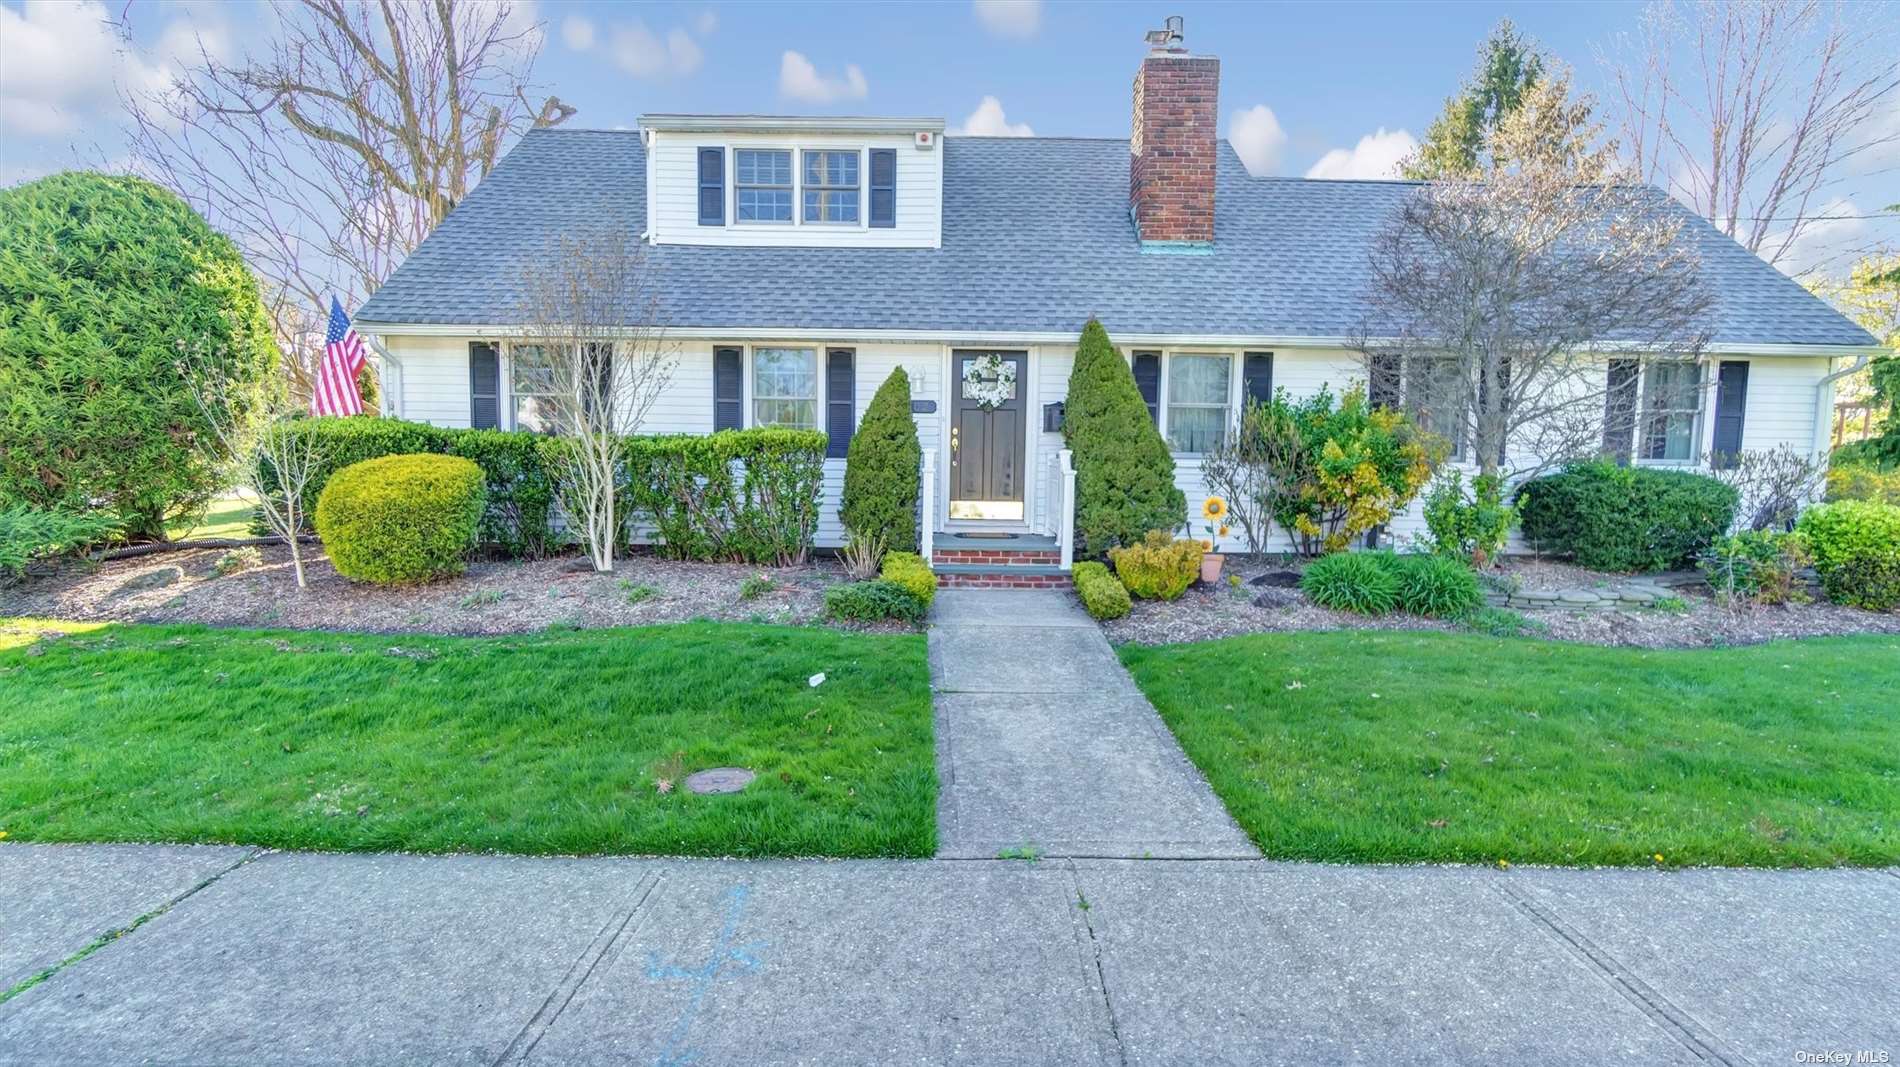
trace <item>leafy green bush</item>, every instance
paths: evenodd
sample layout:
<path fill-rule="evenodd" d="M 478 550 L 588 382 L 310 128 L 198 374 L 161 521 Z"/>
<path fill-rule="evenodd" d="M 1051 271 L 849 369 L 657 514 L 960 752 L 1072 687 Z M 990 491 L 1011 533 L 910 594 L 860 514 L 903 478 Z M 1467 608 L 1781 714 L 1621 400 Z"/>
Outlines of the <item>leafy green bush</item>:
<path fill-rule="evenodd" d="M 855 621 L 878 621 L 886 619 L 896 619 L 915 624 L 923 619 L 928 608 L 907 589 L 894 582 L 878 579 L 831 586 L 825 593 L 826 613 L 830 618 Z"/>
<path fill-rule="evenodd" d="M 1672 568 L 1696 557 L 1732 525 L 1738 502 L 1737 490 L 1713 478 L 1682 471 L 1620 466 L 1596 461 L 1571 465 L 1558 473 L 1521 484 L 1515 498 L 1526 538 L 1541 550 L 1572 555 L 1580 566 L 1607 571 L 1652 571 Z"/>
<path fill-rule="evenodd" d="M 1831 600 L 1883 612 L 1900 606 L 1900 507 L 1855 500 L 1814 506 L 1802 515 L 1796 528 L 1811 548 L 1823 588 Z"/>
<path fill-rule="evenodd" d="M 1475 573 L 1463 561 L 1431 554 L 1408 554 L 1388 557 L 1398 578 L 1400 609 L 1412 614 L 1436 618 L 1463 618 L 1483 606 L 1483 595 Z"/>
<path fill-rule="evenodd" d="M 920 601 L 926 609 L 933 603 L 937 585 L 936 576 L 927 563 L 917 553 L 892 551 L 885 554 L 880 574 L 880 579 L 899 585 Z"/>
<path fill-rule="evenodd" d="M 1468 493 L 1460 471 L 1446 468 L 1426 496 L 1423 511 L 1432 550 L 1440 555 L 1459 559 L 1481 567 L 1496 556 L 1505 544 L 1511 528 L 1517 522 L 1517 510 L 1503 502 L 1503 480 L 1495 475 L 1477 475 Z"/>
<path fill-rule="evenodd" d="M 767 428 L 723 431 L 706 436 L 674 435 L 630 439 L 628 454 L 630 480 L 638 507 L 651 518 L 661 539 L 660 552 L 673 558 L 787 565 L 805 562 L 815 538 L 819 515 L 826 436 L 818 431 Z"/>
<path fill-rule="evenodd" d="M 37 509 L 23 505 L 0 507 L 0 584 L 25 577 L 28 566 L 36 561 L 70 553 L 115 537 L 120 529 L 118 521 L 108 515 Z"/>
<path fill-rule="evenodd" d="M 1133 606 L 1127 588 L 1111 573 L 1106 565 L 1098 561 L 1082 561 L 1074 564 L 1072 575 L 1076 591 L 1089 614 L 1098 620 L 1119 618 L 1127 615 Z"/>
<path fill-rule="evenodd" d="M 843 526 L 857 537 L 891 551 L 912 551 L 918 546 L 916 520 L 920 488 L 921 449 L 910 407 L 910 384 L 906 371 L 898 366 L 878 389 L 849 445 L 839 513 Z"/>
<path fill-rule="evenodd" d="M 754 600 L 776 589 L 776 583 L 769 577 L 763 574 L 758 574 L 747 577 L 741 582 L 738 593 L 740 599 L 746 601 Z"/>
<path fill-rule="evenodd" d="M 315 525 L 335 569 L 347 578 L 379 584 L 417 583 L 461 572 L 476 541 L 485 503 L 482 469 L 467 459 L 429 454 L 383 456 L 346 467 L 330 477 L 317 501 Z"/>
<path fill-rule="evenodd" d="M 1324 387 L 1318 393 L 1295 404 L 1276 393 L 1273 406 L 1283 407 L 1300 435 L 1305 456 L 1295 467 L 1299 478 L 1296 491 L 1283 496 L 1276 517 L 1282 527 L 1297 534 L 1306 553 L 1343 551 L 1354 538 L 1385 522 L 1410 502 L 1427 482 L 1444 449 L 1443 442 L 1417 429 L 1404 413 L 1391 408 L 1370 408 L 1361 389 L 1350 390 L 1336 401 Z"/>
<path fill-rule="evenodd" d="M 179 366 L 187 340 L 204 351 L 190 373 L 216 373 L 242 394 L 267 380 L 280 358 L 257 286 L 236 247 L 175 195 L 141 178 L 69 171 L 0 191 L 0 430 L 0 503 L 71 512 L 99 509 L 118 516 L 130 537 L 162 539 L 167 516 L 199 507 L 224 487 L 222 448 L 193 398 L 194 385 Z"/>
<path fill-rule="evenodd" d="M 1698 566 L 1719 598 L 1729 602 L 1744 601 L 1767 604 L 1805 602 L 1808 598 L 1797 582 L 1797 574 L 1814 561 L 1805 536 L 1795 533 L 1750 530 L 1717 539 L 1698 559 Z"/>
<path fill-rule="evenodd" d="M 1319 558 L 1307 566 L 1301 577 L 1301 588 L 1314 602 L 1326 607 L 1368 615 L 1381 615 L 1393 611 L 1400 604 L 1400 581 L 1390 553 L 1370 552 L 1339 552 Z"/>
<path fill-rule="evenodd" d="M 1148 530 L 1177 530 L 1185 521 L 1187 501 L 1175 482 L 1176 471 L 1172 454 L 1151 420 L 1129 366 L 1098 320 L 1091 319 L 1082 331 L 1065 401 L 1064 436 L 1076 468 L 1075 533 L 1086 554 L 1101 559 L 1113 548 L 1141 543 Z"/>
<path fill-rule="evenodd" d="M 1826 478 L 1826 500 L 1830 502 L 1845 500 L 1863 500 L 1892 505 L 1900 505 L 1900 469 L 1886 470 L 1872 466 L 1838 462 L 1828 470 Z"/>
<path fill-rule="evenodd" d="M 1149 531 L 1142 543 L 1114 548 L 1109 552 L 1117 575 L 1130 594 L 1138 598 L 1172 600 L 1178 598 L 1198 576 L 1205 549 L 1200 541 L 1192 539 L 1176 539 L 1166 530 Z"/>

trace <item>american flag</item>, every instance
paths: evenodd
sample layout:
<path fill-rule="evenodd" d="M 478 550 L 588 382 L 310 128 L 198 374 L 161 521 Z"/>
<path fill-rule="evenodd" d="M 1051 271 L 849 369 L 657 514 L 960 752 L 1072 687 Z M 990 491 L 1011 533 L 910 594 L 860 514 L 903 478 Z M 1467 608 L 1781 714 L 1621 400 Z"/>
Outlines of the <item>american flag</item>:
<path fill-rule="evenodd" d="M 357 386 L 357 377 L 365 362 L 364 344 L 351 325 L 338 300 L 333 296 L 323 358 L 320 362 L 313 390 L 312 406 L 315 415 L 362 415 L 363 405 Z"/>

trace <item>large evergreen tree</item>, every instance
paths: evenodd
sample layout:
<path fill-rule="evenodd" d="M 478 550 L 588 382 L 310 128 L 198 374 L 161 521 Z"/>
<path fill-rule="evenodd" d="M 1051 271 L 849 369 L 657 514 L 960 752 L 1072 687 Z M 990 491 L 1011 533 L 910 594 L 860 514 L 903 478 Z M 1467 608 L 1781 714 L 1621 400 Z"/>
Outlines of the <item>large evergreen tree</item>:
<path fill-rule="evenodd" d="M 1416 180 L 1476 177 L 1483 168 L 1483 156 L 1490 136 L 1504 118 L 1522 106 L 1524 95 L 1543 75 L 1547 62 L 1535 42 L 1519 33 L 1509 19 L 1502 20 L 1480 47 L 1477 66 L 1457 94 L 1447 99 L 1442 114 L 1431 124 L 1416 155 L 1401 168 L 1404 177 Z"/>
<path fill-rule="evenodd" d="M 219 464 L 228 458 L 196 402 L 190 373 L 213 373 L 238 390 L 266 382 L 280 359 L 256 282 L 232 241 L 215 231 L 177 196 L 142 178 L 72 171 L 0 191 L 0 506 L 12 501 L 42 508 L 104 508 L 122 519 L 130 536 L 163 538 L 166 518 L 197 506 L 224 487 Z M 183 371 L 180 365 L 188 351 L 197 358 Z"/>
<path fill-rule="evenodd" d="M 1186 521 L 1185 496 L 1175 483 L 1175 464 L 1168 446 L 1154 425 L 1126 360 L 1113 346 L 1104 327 L 1092 318 L 1083 329 L 1073 368 L 1065 407 L 1064 432 L 1067 445 L 1073 450 L 1076 473 L 1075 530 L 1083 550 L 1090 556 L 1103 557 L 1112 547 L 1140 543 L 1149 530 L 1175 531 Z"/>
<path fill-rule="evenodd" d="M 891 551 L 914 551 L 917 547 L 916 511 L 919 495 L 921 449 L 910 407 L 911 393 L 907 372 L 901 367 L 895 368 L 875 394 L 849 446 L 840 507 L 840 519 L 852 534 Z"/>

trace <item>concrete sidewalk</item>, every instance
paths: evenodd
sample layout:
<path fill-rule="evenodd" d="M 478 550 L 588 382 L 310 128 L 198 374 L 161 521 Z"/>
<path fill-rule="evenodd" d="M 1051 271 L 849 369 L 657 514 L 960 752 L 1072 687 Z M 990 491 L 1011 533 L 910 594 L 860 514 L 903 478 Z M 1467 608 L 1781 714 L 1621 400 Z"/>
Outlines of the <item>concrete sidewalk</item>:
<path fill-rule="evenodd" d="M 49 966 L 52 976 L 0 1003 L 0 1062 L 12 1064 L 609 1063 L 1528 1063 L 1701 1062 L 1780 1065 L 1802 1052 L 1900 1051 L 1900 874 L 1888 871 L 1586 871 L 1320 866 L 1251 861 L 1069 861 L 764 862 L 260 853 L 247 849 L 0 844 L 0 992 Z M 73 961 L 102 934 L 137 926 Z"/>
<path fill-rule="evenodd" d="M 1231 818 L 1122 666 L 1095 624 L 1067 593 L 1052 590 L 948 590 L 937 593 L 928 640 L 939 757 L 939 857 L 990 858 L 1026 851 L 1049 857 L 1134 858 L 1256 858 L 1259 853 Z"/>

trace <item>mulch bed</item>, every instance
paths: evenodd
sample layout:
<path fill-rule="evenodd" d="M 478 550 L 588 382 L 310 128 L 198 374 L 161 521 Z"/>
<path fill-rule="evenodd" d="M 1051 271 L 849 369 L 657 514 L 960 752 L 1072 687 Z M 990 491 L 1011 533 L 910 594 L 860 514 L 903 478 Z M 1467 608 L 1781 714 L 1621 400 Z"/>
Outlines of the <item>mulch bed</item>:
<path fill-rule="evenodd" d="M 1128 617 L 1102 623 L 1110 641 L 1157 644 L 1199 641 L 1250 633 L 1348 629 L 1417 630 L 1459 630 L 1458 624 L 1401 614 L 1367 617 L 1312 605 L 1297 587 L 1298 563 L 1249 564 L 1229 556 L 1223 578 L 1216 587 L 1197 583 L 1174 602 L 1136 600 Z M 1666 648 L 1683 648 L 1749 644 L 1787 638 L 1873 633 L 1900 634 L 1900 612 L 1878 613 L 1826 603 L 1727 609 L 1716 603 L 1704 587 L 1678 589 L 1687 610 L 1538 611 L 1522 613 L 1538 637 L 1603 645 Z M 1506 560 L 1502 573 L 1529 589 L 1577 588 L 1615 581 L 1619 576 L 1593 572 L 1561 562 L 1526 558 Z M 1227 580 L 1235 574 L 1242 579 L 1237 587 Z"/>
<path fill-rule="evenodd" d="M 822 620 L 824 589 L 847 579 L 834 559 L 788 568 L 677 562 L 642 553 L 616 561 L 613 574 L 594 574 L 578 556 L 534 561 L 476 561 L 463 576 L 416 587 L 386 588 L 351 582 L 337 575 L 316 545 L 306 550 L 307 589 L 296 588 L 286 548 L 261 548 L 262 565 L 218 577 L 214 568 L 226 549 L 192 549 L 97 564 L 67 560 L 53 572 L 0 590 L 0 616 L 30 616 L 93 621 L 206 623 L 215 625 L 351 631 L 453 634 L 497 634 L 531 632 L 555 626 L 606 627 L 695 620 L 746 621 L 803 624 Z M 741 583 L 763 574 L 773 587 L 750 600 L 740 597 Z"/>

